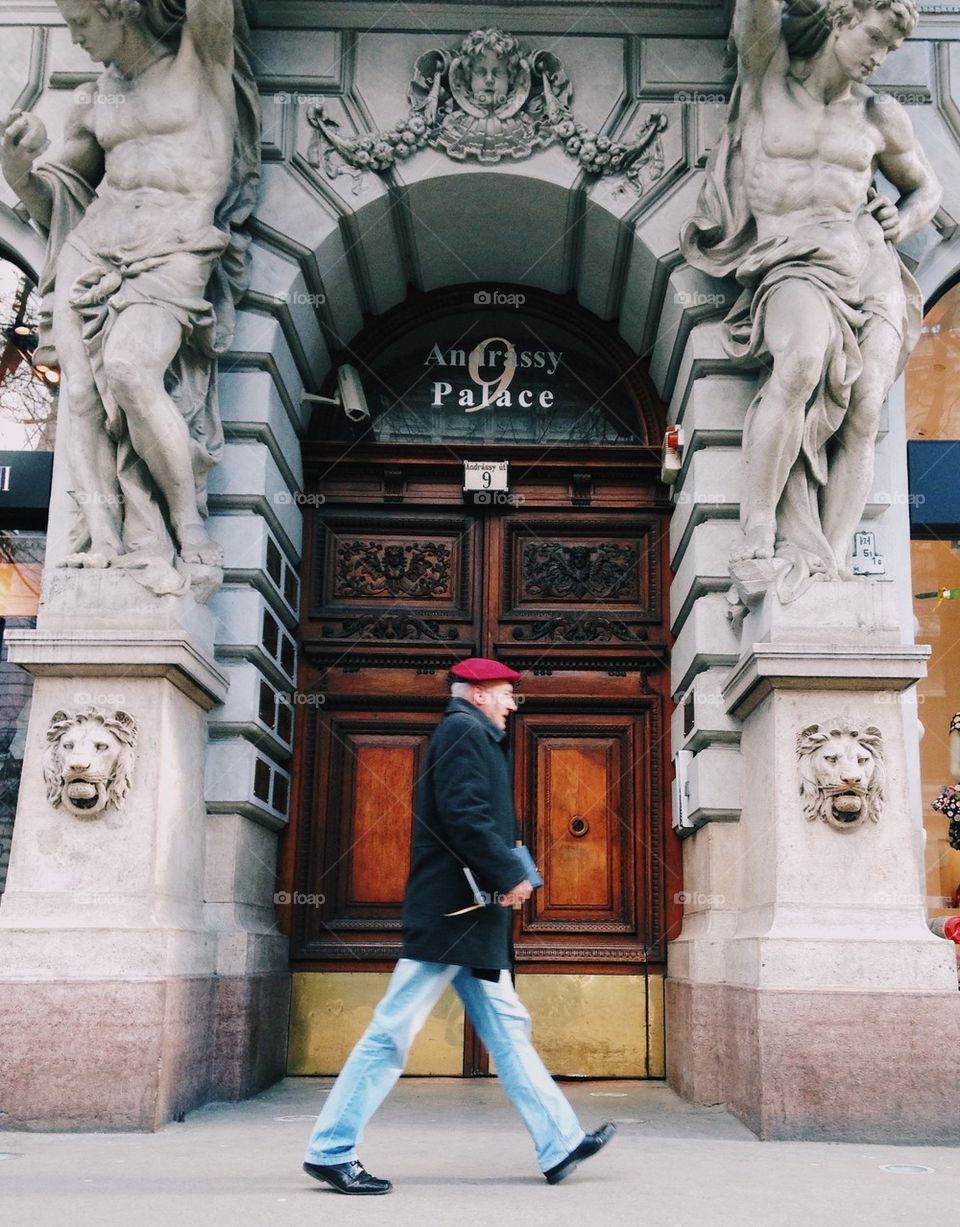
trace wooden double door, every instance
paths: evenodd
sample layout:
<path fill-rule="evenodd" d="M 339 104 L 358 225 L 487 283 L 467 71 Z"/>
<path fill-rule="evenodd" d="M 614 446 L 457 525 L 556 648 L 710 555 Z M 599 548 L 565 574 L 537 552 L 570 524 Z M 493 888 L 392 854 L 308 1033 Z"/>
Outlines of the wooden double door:
<path fill-rule="evenodd" d="M 517 971 L 573 977 L 663 973 L 672 851 L 664 825 L 668 684 L 663 610 L 664 520 L 653 489 L 626 472 L 606 483 L 605 498 L 579 498 L 574 472 L 541 473 L 526 496 L 467 505 L 453 475 L 444 478 L 441 464 L 429 480 L 403 480 L 403 502 L 384 503 L 390 475 L 373 467 L 374 482 L 340 476 L 346 487 L 310 514 L 299 702 L 297 815 L 290 869 L 293 888 L 292 951 L 294 971 L 387 969 L 400 951 L 400 906 L 410 858 L 415 788 L 429 738 L 449 698 L 446 681 L 449 665 L 472 654 L 497 657 L 524 672 L 509 732 L 515 763 L 516 807 L 525 841 L 536 855 L 545 882 L 515 919 Z M 483 1072 L 484 1061 L 467 1026 L 464 1071 Z"/>

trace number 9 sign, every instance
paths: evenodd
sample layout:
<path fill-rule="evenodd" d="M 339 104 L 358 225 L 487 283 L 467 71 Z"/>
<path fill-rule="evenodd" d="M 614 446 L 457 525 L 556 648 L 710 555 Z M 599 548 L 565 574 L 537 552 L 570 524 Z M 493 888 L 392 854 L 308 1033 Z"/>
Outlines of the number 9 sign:
<path fill-rule="evenodd" d="M 510 341 L 501 337 L 491 337 L 479 343 L 471 353 L 469 360 L 469 373 L 473 382 L 484 389 L 480 404 L 471 408 L 466 408 L 466 412 L 475 412 L 490 406 L 509 388 L 514 378 L 518 364 L 516 349 Z M 488 346 L 494 342 L 500 342 L 507 348 L 504 357 L 504 368 L 500 375 L 487 380 L 482 378 L 480 372 Z"/>

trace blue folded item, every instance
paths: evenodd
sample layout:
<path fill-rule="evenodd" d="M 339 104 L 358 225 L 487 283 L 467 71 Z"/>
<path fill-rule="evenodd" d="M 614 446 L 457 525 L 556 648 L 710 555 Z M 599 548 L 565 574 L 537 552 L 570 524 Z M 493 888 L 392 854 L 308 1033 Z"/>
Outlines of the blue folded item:
<path fill-rule="evenodd" d="M 524 845 L 518 845 L 511 850 L 519 860 L 525 877 L 535 889 L 543 885 L 543 880 L 528 848 Z"/>

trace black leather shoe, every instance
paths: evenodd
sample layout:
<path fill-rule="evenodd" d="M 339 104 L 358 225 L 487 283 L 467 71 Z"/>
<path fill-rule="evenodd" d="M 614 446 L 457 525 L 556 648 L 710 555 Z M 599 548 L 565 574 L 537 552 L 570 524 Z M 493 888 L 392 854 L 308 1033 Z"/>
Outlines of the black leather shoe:
<path fill-rule="evenodd" d="M 313 1178 L 327 1183 L 340 1193 L 358 1195 L 377 1195 L 389 1193 L 392 1189 L 391 1181 L 379 1179 L 369 1174 L 357 1159 L 347 1163 L 325 1166 L 315 1165 L 307 1162 L 303 1163 L 303 1170 Z"/>
<path fill-rule="evenodd" d="M 608 1143 L 617 1131 L 613 1122 L 606 1122 L 593 1132 L 586 1135 L 583 1141 L 562 1161 L 544 1173 L 547 1182 L 551 1184 L 559 1183 L 572 1173 L 582 1161 L 594 1155 Z"/>

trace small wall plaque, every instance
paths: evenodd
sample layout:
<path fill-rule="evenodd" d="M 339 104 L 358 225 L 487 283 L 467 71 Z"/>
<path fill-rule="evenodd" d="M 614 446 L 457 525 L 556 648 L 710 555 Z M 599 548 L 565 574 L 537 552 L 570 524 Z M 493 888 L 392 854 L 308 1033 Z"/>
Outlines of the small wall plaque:
<path fill-rule="evenodd" d="M 509 490 L 509 461 L 492 462 L 464 461 L 464 484 L 463 488 L 465 492 L 505 492 Z"/>

